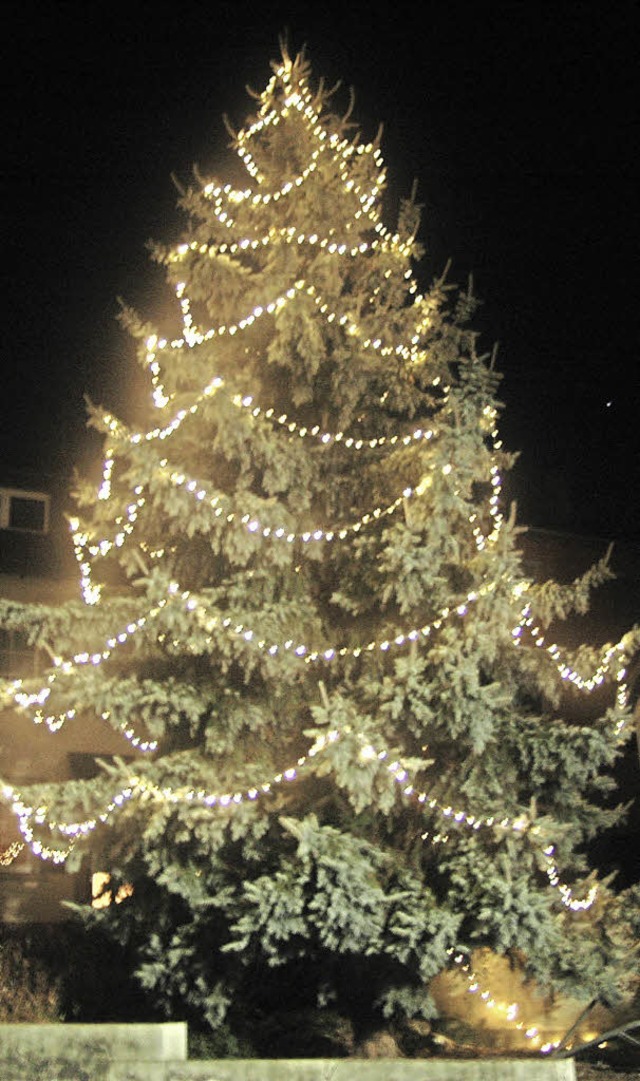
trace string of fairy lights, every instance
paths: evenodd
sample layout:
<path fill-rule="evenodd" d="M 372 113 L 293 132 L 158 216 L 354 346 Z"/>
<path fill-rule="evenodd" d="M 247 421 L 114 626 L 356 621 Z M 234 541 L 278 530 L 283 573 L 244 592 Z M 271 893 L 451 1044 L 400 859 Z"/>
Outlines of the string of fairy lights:
<path fill-rule="evenodd" d="M 59 677 L 70 675 L 75 669 L 88 665 L 97 666 L 110 659 L 114 652 L 158 617 L 169 603 L 182 603 L 185 611 L 192 614 L 196 624 L 208 633 L 219 630 L 272 657 L 287 654 L 310 664 L 348 657 L 355 659 L 368 653 L 382 653 L 428 639 L 451 618 L 463 619 L 480 597 L 485 597 L 494 591 L 496 584 L 490 581 L 464 595 L 457 604 L 443 607 L 429 623 L 408 628 L 393 635 L 352 645 L 327 644 L 317 650 L 309 644 L 291 639 L 270 643 L 251 628 L 227 615 L 214 614 L 211 605 L 173 580 L 167 586 L 166 595 L 158 599 L 147 612 L 126 622 L 117 632 L 109 636 L 102 647 L 93 651 L 82 650 L 69 657 L 54 656 L 45 684 L 32 692 L 25 691 L 22 678 L 8 683 L 6 693 L 11 701 L 23 710 L 36 708 L 35 723 L 45 723 L 51 731 L 57 731 L 66 720 L 75 717 L 75 709 L 57 716 L 43 714 L 42 709 Z M 585 676 L 572 666 L 556 642 L 548 645 L 539 627 L 532 626 L 531 604 L 527 602 L 522 609 L 520 618 L 510 634 L 514 646 L 522 646 L 522 629 L 527 628 L 532 633 L 534 647 L 547 653 L 562 680 L 570 682 L 577 690 L 588 693 L 599 687 L 612 672 L 617 686 L 616 699 L 621 711 L 625 709 L 628 701 L 627 671 L 628 653 L 636 644 L 636 636 L 626 636 L 614 645 L 602 648 L 600 661 L 592 673 Z M 130 729 L 123 729 L 123 733 L 134 745 L 146 750 L 155 749 L 151 744 L 147 745 Z M 528 590 L 527 582 L 519 582 L 512 586 L 512 594 L 515 600 Z M 616 735 L 621 734 L 625 721 L 622 717 L 616 721 Z M 209 637 L 203 645 L 212 645 L 213 639 Z M 180 647 L 177 638 L 172 645 Z"/>
<path fill-rule="evenodd" d="M 259 237 L 247 238 L 229 243 L 223 242 L 218 244 L 195 241 L 181 243 L 167 255 L 166 260 L 169 264 L 183 262 L 190 254 L 205 255 L 212 259 L 222 255 L 238 255 L 248 251 L 258 251 L 276 243 L 301 247 L 310 247 L 329 255 L 348 256 L 354 259 L 362 255 L 373 253 L 387 253 L 403 258 L 411 255 L 414 243 L 411 239 L 402 241 L 398 234 L 392 234 L 379 222 L 373 227 L 378 236 L 370 241 L 359 241 L 357 245 L 336 238 L 336 229 L 330 229 L 328 236 L 322 237 L 314 232 L 309 234 L 297 230 L 295 226 L 277 228 L 272 226 L 268 231 Z M 229 227 L 236 224 L 231 219 L 225 218 L 223 223 Z M 417 287 L 412 283 L 414 293 Z"/>
<path fill-rule="evenodd" d="M 386 181 L 381 153 L 375 144 L 356 145 L 325 130 L 303 79 L 294 84 L 288 61 L 277 70 L 262 97 L 258 120 L 236 136 L 237 150 L 250 176 L 260 185 L 267 182 L 250 150 L 251 139 L 295 109 L 314 145 L 307 163 L 293 178 L 266 192 L 207 184 L 203 190 L 217 221 L 230 231 L 238 228 L 238 216 L 246 208 L 255 213 L 296 193 L 317 172 L 327 154 L 339 163 L 338 178 L 356 206 L 352 222 L 345 223 L 346 240 L 331 229 L 327 237 L 290 226 L 216 243 L 179 244 L 166 261 L 177 264 L 192 255 L 211 258 L 260 251 L 273 244 L 293 245 L 330 256 L 355 259 L 383 254 L 407 261 L 414 243 L 389 232 L 379 221 L 375 205 Z M 172 581 L 163 595 L 144 613 L 129 620 L 94 651 L 81 650 L 65 658 L 57 655 L 43 685 L 30 692 L 22 680 L 12 681 L 6 692 L 9 701 L 53 734 L 79 715 L 75 707 L 59 713 L 47 713 L 47 704 L 57 684 L 85 666 L 99 667 L 138 634 L 147 632 L 170 604 L 182 605 L 205 635 L 204 650 L 220 632 L 268 656 L 291 656 L 307 666 L 387 652 L 429 639 L 450 620 L 463 620 L 478 601 L 492 593 L 496 583 L 484 582 L 435 614 L 431 621 L 358 644 L 326 643 L 320 647 L 300 640 L 268 641 L 254 627 L 216 611 L 204 600 Z M 8 866 L 26 849 L 41 859 L 63 864 L 74 847 L 136 799 L 148 804 L 188 805 L 223 811 L 273 795 L 280 786 L 297 781 L 318 756 L 354 732 L 347 726 L 319 736 L 296 762 L 267 779 L 235 791 L 215 792 L 196 787 L 161 785 L 133 772 L 125 785 L 113 793 L 102 810 L 79 821 L 59 822 L 49 817 L 47 805 L 30 806 L 10 783 L 2 786 L 2 798 L 15 815 L 21 837 L 0 853 L 0 866 Z M 185 281 L 175 286 L 182 317 L 182 336 L 171 341 L 152 335 L 146 339 L 145 365 L 151 379 L 151 401 L 166 412 L 175 400 L 163 381 L 163 359 L 207 343 L 235 336 L 267 316 L 277 317 L 293 300 L 307 301 L 327 325 L 339 328 L 360 347 L 383 359 L 396 358 L 410 365 L 423 364 L 427 356 L 422 342 L 429 323 L 428 305 L 408 270 L 405 274 L 412 321 L 410 342 L 394 342 L 367 332 L 349 310 L 341 310 L 310 282 L 300 277 L 265 304 L 254 306 L 235 322 L 202 328 L 195 325 Z M 485 829 L 531 839 L 541 854 L 546 879 L 565 909 L 578 914 L 593 907 L 599 886 L 592 883 L 584 897 L 577 897 L 561 877 L 552 842 L 537 838 L 537 826 L 526 816 L 484 815 L 441 801 L 410 778 L 409 771 L 385 748 L 377 748 L 357 735 L 361 764 L 376 762 L 391 775 L 401 795 L 435 818 L 435 825 L 420 834 L 425 844 L 448 844 L 456 827 L 476 831 Z M 298 531 L 262 522 L 258 516 L 233 506 L 231 499 L 161 459 L 158 475 L 169 485 L 210 508 L 214 517 L 229 526 L 240 526 L 256 536 L 304 545 L 348 540 L 426 492 L 432 481 L 429 472 L 415 487 L 406 487 L 389 504 L 374 507 L 350 522 Z M 536 649 L 549 658 L 562 680 L 589 694 L 609 679 L 616 683 L 616 702 L 621 715 L 628 705 L 627 669 L 629 653 L 638 644 L 627 637 L 603 649 L 591 674 L 579 673 L 556 643 L 548 644 L 528 601 L 510 633 L 514 647 Z M 327 447 L 338 444 L 355 451 L 416 446 L 438 438 L 436 424 L 404 434 L 382 434 L 366 438 L 299 422 L 289 415 L 259 404 L 253 394 L 230 393 L 232 405 L 282 430 L 289 439 L 312 439 Z M 169 438 L 212 397 L 229 385 L 218 374 L 161 425 L 135 432 L 107 412 L 102 418 L 108 437 L 97 500 L 110 502 L 118 453 L 132 446 Z M 145 485 L 135 485 L 131 496 L 113 517 L 113 533 L 100 537 L 74 519 L 70 521 L 84 600 L 90 605 L 100 602 L 100 586 L 93 583 L 92 562 L 121 548 L 133 534 L 147 500 Z M 477 551 L 497 541 L 504 519 L 500 509 L 502 481 L 496 456 L 501 448 L 493 405 L 486 405 L 484 415 L 491 433 L 489 529 L 481 527 L 487 513 L 472 511 L 469 521 Z M 480 983 L 467 955 L 451 946 L 447 955 L 490 1010 L 499 1009 L 533 1045 L 540 1045 L 538 1029 L 519 1020 L 517 1002 L 503 1007 Z M 116 728 L 137 751 L 154 752 L 159 745 L 122 721 Z M 360 183 L 350 168 L 369 155 L 378 171 L 373 183 Z M 350 241 L 348 231 L 366 217 L 377 235 L 371 240 Z M 270 105 L 279 79 L 287 93 L 279 110 Z M 521 580 L 511 585 L 511 600 L 518 600 L 530 586 Z M 613 734 L 620 738 L 626 721 L 619 717 Z M 40 836 L 43 830 L 60 841 L 47 844 Z M 456 467 L 447 462 L 439 467 L 446 476 Z M 550 1041 L 539 1048 L 544 1054 L 558 1045 Z M 106 723 L 115 723 L 110 711 L 99 714 Z M 450 388 L 442 387 L 445 403 Z"/>
<path fill-rule="evenodd" d="M 412 337 L 410 343 L 385 344 L 382 336 L 373 336 L 365 331 L 349 310 L 340 311 L 311 283 L 300 277 L 287 289 L 265 304 L 256 305 L 236 322 L 220 324 L 204 330 L 193 323 L 190 299 L 185 295 L 186 283 L 181 281 L 174 287 L 183 317 L 183 336 L 170 341 L 153 335 L 148 338 L 145 362 L 153 386 L 152 399 L 156 408 L 164 408 L 172 402 L 172 396 L 167 393 L 161 378 L 161 367 L 157 353 L 193 348 L 226 336 L 233 337 L 239 332 L 249 329 L 259 320 L 268 315 L 277 316 L 295 297 L 308 298 L 327 323 L 339 327 L 365 351 L 372 351 L 382 358 L 397 357 L 412 365 L 423 364 L 427 356 L 425 349 L 420 346 L 421 337 L 429 325 L 430 313 L 422 294 L 415 296 L 413 305 L 418 311 L 418 318 L 412 328 Z M 412 282 L 408 292 L 415 292 L 416 286 Z M 440 382 L 437 376 L 434 385 Z"/>
<path fill-rule="evenodd" d="M 35 808 L 25 803 L 20 793 L 12 785 L 4 784 L 2 794 L 16 815 L 24 843 L 40 858 L 58 863 L 65 861 L 76 842 L 87 837 L 101 824 L 106 824 L 113 815 L 135 797 L 160 803 L 197 805 L 207 808 L 228 808 L 272 794 L 275 788 L 283 783 L 297 781 L 302 770 L 316 757 L 353 731 L 346 724 L 342 730 L 335 729 L 319 736 L 304 754 L 296 762 L 269 779 L 236 791 L 218 793 L 187 786 L 176 789 L 168 785 L 161 786 L 133 774 L 125 786 L 115 793 L 101 812 L 80 821 L 68 822 L 47 821 L 47 809 L 44 804 Z M 378 750 L 362 737 L 358 737 L 360 748 L 359 756 L 362 762 L 378 761 L 400 787 L 403 796 L 436 813 L 450 826 L 462 826 L 474 831 L 485 829 L 521 836 L 538 832 L 526 815 L 497 817 L 474 814 L 442 802 L 411 782 L 408 769 L 386 749 Z M 575 899 L 571 888 L 561 881 L 558 867 L 554 860 L 555 846 L 547 842 L 540 850 L 545 859 L 545 869 L 550 885 L 557 889 L 562 905 L 574 912 L 585 911 L 593 905 L 599 888 L 594 883 L 584 899 Z M 61 835 L 67 843 L 64 849 L 46 845 L 34 836 L 34 827 L 44 825 L 52 832 Z M 432 834 L 427 830 L 421 838 L 436 844 L 448 843 L 450 835 Z"/>
<path fill-rule="evenodd" d="M 264 525 L 255 514 L 230 509 L 231 498 L 212 491 L 205 484 L 179 470 L 170 467 L 167 459 L 161 459 L 155 478 L 161 479 L 212 509 L 214 517 L 229 525 L 238 524 L 254 535 L 292 543 L 329 542 L 348 539 L 358 534 L 365 528 L 393 514 L 411 499 L 422 494 L 432 483 L 431 475 L 437 466 L 432 465 L 416 488 L 407 487 L 387 506 L 377 506 L 365 512 L 357 520 L 328 528 L 317 526 L 298 532 L 281 525 Z M 88 531 L 80 529 L 78 519 L 71 519 L 74 549 L 81 573 L 81 587 L 85 601 L 91 605 L 99 600 L 100 590 L 92 581 L 91 564 L 96 558 L 106 556 L 124 544 L 126 537 L 131 536 L 140 512 L 145 505 L 144 486 L 138 485 L 133 489 L 135 498 L 128 503 L 125 513 L 115 515 L 114 526 L 117 531 L 112 538 L 104 537 L 91 543 Z M 493 464 L 490 469 L 492 495 L 488 501 L 488 511 L 493 523 L 493 530 L 486 535 L 478 524 L 479 512 L 472 512 L 469 518 L 476 547 L 482 551 L 488 541 L 496 542 L 502 519 L 498 503 L 502 483 L 497 464 Z M 410 438 L 429 438 L 431 431 L 416 430 Z M 441 467 L 442 474 L 447 475 L 453 471 L 453 466 L 448 463 Z"/>
<path fill-rule="evenodd" d="M 338 243 L 331 237 L 322 242 L 315 232 L 308 234 L 296 232 L 294 227 L 273 229 L 266 235 L 250 238 L 244 238 L 240 245 L 234 243 L 223 247 L 222 254 L 234 254 L 245 251 L 254 251 L 276 239 L 289 243 L 293 242 L 319 244 L 331 254 L 362 254 L 381 244 L 385 245 L 385 249 L 396 254 L 402 254 L 411 249 L 411 241 L 406 242 L 400 247 L 388 230 L 381 225 L 378 242 L 361 242 L 355 247 L 349 247 L 348 243 Z M 301 174 L 292 181 L 288 181 L 279 189 L 265 194 L 235 191 L 228 186 L 222 188 L 208 185 L 202 191 L 213 203 L 212 209 L 217 221 L 227 229 L 234 229 L 238 223 L 227 210 L 221 209 L 227 202 L 241 203 L 246 195 L 250 195 L 251 209 L 267 205 L 297 191 L 317 167 L 319 157 L 324 147 L 320 146 L 312 154 L 309 164 Z M 368 192 L 351 179 L 348 169 L 344 168 L 339 174 L 345 191 L 357 196 L 361 205 L 354 215 L 354 221 L 369 214 L 382 190 L 386 179 L 379 150 L 370 146 L 357 148 L 364 152 L 373 152 L 374 160 L 381 170 L 381 175 Z M 169 261 L 185 254 L 185 245 L 181 244 L 175 250 L 175 256 L 169 256 Z M 200 254 L 210 254 L 211 248 L 206 244 L 199 244 L 197 249 Z M 221 249 L 213 244 L 212 249 L 217 253 Z M 346 231 L 351 223 L 347 222 L 344 227 Z"/>
<path fill-rule="evenodd" d="M 236 408 L 250 411 L 255 419 L 261 418 L 286 430 L 291 437 L 310 438 L 327 447 L 336 444 L 344 445 L 350 451 L 372 450 L 381 447 L 398 448 L 433 439 L 437 434 L 437 428 L 432 425 L 426 429 L 418 428 L 409 433 L 364 437 L 325 430 L 319 425 L 301 425 L 287 413 L 279 413 L 272 407 L 265 408 L 256 403 L 254 396 L 249 394 L 234 394 L 230 400 Z M 227 384 L 221 376 L 216 376 L 196 395 L 190 407 L 180 409 L 166 426 L 154 428 L 146 432 L 131 432 L 125 424 L 107 412 L 102 416 L 103 423 L 110 436 L 119 443 L 134 446 L 159 439 L 164 440 L 177 431 L 187 417 L 195 415 L 205 399 L 210 398 Z M 115 462 L 115 447 L 108 447 L 105 455 L 102 479 L 98 492 L 98 500 L 110 499 L 112 474 Z M 493 449 L 500 450 L 501 444 L 497 440 Z"/>
<path fill-rule="evenodd" d="M 599 664 L 589 676 L 583 676 L 564 659 L 562 651 L 555 642 L 547 646 L 545 637 L 536 621 L 530 604 L 526 604 L 522 612 L 521 619 L 512 632 L 515 644 L 522 641 L 522 632 L 526 629 L 530 635 L 536 648 L 546 650 L 547 654 L 551 657 L 562 680 L 570 683 L 578 690 L 589 693 L 602 686 L 610 672 L 614 672 L 613 679 L 616 684 L 616 705 L 621 712 L 627 707 L 629 696 L 628 686 L 626 681 L 630 650 L 636 650 L 640 641 L 637 634 L 626 635 L 615 644 L 604 647 Z M 625 718 L 618 718 L 615 727 L 615 734 L 619 735 L 625 727 Z"/>
<path fill-rule="evenodd" d="M 162 472 L 157 473 L 174 488 L 182 490 L 195 501 L 206 504 L 212 509 L 214 518 L 222 518 L 227 525 L 238 523 L 252 534 L 284 541 L 289 544 L 297 542 L 304 544 L 311 542 L 342 540 L 359 533 L 368 526 L 391 515 L 420 492 L 407 486 L 390 504 L 375 507 L 364 513 L 357 519 L 329 530 L 318 526 L 302 531 L 289 530 L 284 525 L 272 526 L 265 525 L 255 515 L 230 509 L 231 498 L 217 492 L 213 492 L 197 480 L 178 470 L 168 468 L 167 460 L 163 459 L 160 465 Z M 127 506 L 125 514 L 116 516 L 115 523 L 118 531 L 112 539 L 103 538 L 97 543 L 89 543 L 89 535 L 76 527 L 77 520 L 72 520 L 76 530 L 73 535 L 75 552 L 84 571 L 85 559 L 108 555 L 114 548 L 122 546 L 126 535 L 131 535 L 140 510 L 146 503 L 141 494 L 143 487 L 138 486 L 133 490 L 137 498 Z"/>
<path fill-rule="evenodd" d="M 235 223 L 227 212 L 221 209 L 224 204 L 237 205 L 248 201 L 253 209 L 284 197 L 297 189 L 315 168 L 319 154 L 328 147 L 343 160 L 340 179 L 348 191 L 353 191 L 361 204 L 356 217 L 369 212 L 384 182 L 382 157 L 378 148 L 371 144 L 356 147 L 349 141 L 327 133 L 313 107 L 309 91 L 303 87 L 288 95 L 285 111 L 294 106 L 301 112 L 317 145 L 307 169 L 292 181 L 288 181 L 277 190 L 265 193 L 206 185 L 203 194 L 213 202 L 215 215 L 229 228 Z M 157 350 L 191 348 L 207 340 L 244 330 L 265 314 L 276 315 L 306 284 L 300 280 L 268 304 L 258 306 L 236 323 L 202 331 L 194 327 L 184 282 L 177 283 L 176 292 L 183 314 L 183 337 L 169 343 L 152 335 L 147 341 L 146 365 L 152 376 L 152 398 L 157 407 L 165 407 L 171 400 L 162 383 Z M 382 247 L 405 259 L 410 255 L 412 241 L 403 243 L 397 234 L 392 235 L 376 220 L 377 239 L 349 247 L 331 238 L 320 238 L 315 232 L 308 235 L 294 229 L 272 231 L 258 240 L 241 239 L 234 248 L 234 253 L 267 244 L 275 238 L 291 243 L 316 245 L 331 255 L 362 255 Z M 101 590 L 91 582 L 90 559 L 122 545 L 126 534 L 130 534 L 142 504 L 141 493 L 137 492 L 137 498 L 130 503 L 125 517 L 116 516 L 116 527 L 122 526 L 111 542 L 104 538 L 87 551 L 89 538 L 75 525 L 74 544 L 81 572 L 83 594 L 88 603 L 97 603 Z M 428 321 L 423 315 L 410 346 L 383 346 L 381 339 L 362 336 L 359 326 L 345 313 L 337 314 L 310 284 L 305 289 L 327 321 L 347 328 L 347 333 L 361 339 L 362 347 L 379 350 L 383 356 L 393 352 L 417 360 L 416 345 Z M 381 175 L 366 198 L 350 176 L 347 163 L 354 155 L 371 154 Z M 196 411 L 202 401 L 224 385 L 221 377 L 210 381 L 188 410 L 182 409 L 168 425 L 146 434 L 143 438 L 165 438 L 176 430 L 188 414 Z M 100 499 L 109 499 L 114 461 L 113 453 L 108 450 L 103 467 L 103 480 L 98 494 Z M 192 250 L 211 256 L 216 252 L 208 245 L 178 245 L 170 260 L 176 261 Z M 264 98 L 262 111 L 255 131 L 278 121 L 278 113 L 267 106 L 268 98 Z M 237 140 L 241 155 L 251 173 L 247 147 L 251 134 L 240 133 Z M 363 441 L 347 437 L 344 445 L 370 446 L 385 439 Z M 249 516 L 237 515 L 241 522 L 253 530 L 257 527 Z M 112 431 L 118 430 L 117 421 L 106 415 L 105 421 Z M 322 537 L 344 534 L 344 530 L 322 530 Z M 291 532 L 276 528 L 270 534 L 291 538 Z M 338 441 L 342 434 L 337 432 L 334 438 L 325 434 L 324 443 Z M 234 403 L 244 406 L 248 396 L 234 396 Z M 134 433 L 130 438 L 131 443 L 142 441 L 142 433 Z M 370 516 L 373 521 L 384 511 L 377 507 Z M 207 498 L 201 486 L 195 496 L 201 500 Z M 310 537 L 319 538 L 320 530 L 308 530 Z M 411 280 L 408 290 L 415 293 L 418 286 Z M 309 430 L 293 424 L 300 435 Z M 260 410 L 268 418 L 273 410 Z M 418 296 L 415 302 L 422 304 L 425 298 Z M 285 83 L 290 76 L 283 72 Z M 398 498 L 393 509 L 402 502 Z M 405 276 L 411 279 L 410 269 Z"/>
<path fill-rule="evenodd" d="M 377 436 L 368 439 L 325 431 L 318 425 L 299 425 L 284 413 L 276 416 L 273 407 L 265 409 L 255 404 L 254 396 L 235 394 L 231 400 L 236 407 L 249 410 L 254 418 L 262 417 L 286 429 L 290 436 L 317 438 L 324 447 L 340 443 L 350 450 L 372 449 L 384 446 L 392 449 L 434 439 L 437 428 L 417 429 L 406 435 Z M 128 503 L 126 514 L 117 514 L 113 522 L 117 531 L 112 540 L 104 537 L 97 541 L 84 529 L 80 529 L 78 518 L 70 519 L 74 548 L 80 571 L 82 594 L 87 604 L 96 604 L 100 598 L 100 588 L 92 582 L 91 563 L 97 556 L 104 556 L 123 545 L 126 537 L 132 534 L 135 522 L 145 502 L 142 484 L 134 488 L 135 499 Z M 387 507 L 377 507 L 365 513 L 356 524 L 325 529 L 315 528 L 296 535 L 282 526 L 262 527 L 250 513 L 227 512 L 226 519 L 228 524 L 239 522 L 252 532 L 292 542 L 298 539 L 303 541 L 344 539 L 361 528 L 393 512 L 413 494 L 421 494 L 431 482 L 427 474 L 414 491 L 408 488 Z M 486 536 L 478 524 L 479 512 L 473 512 L 469 517 L 475 542 L 479 550 L 483 550 L 487 542 L 497 540 L 503 518 L 499 505 L 502 482 L 495 456 L 502 446 L 495 423 L 496 412 L 494 406 L 486 406 L 483 413 L 493 427 L 491 434 L 493 442 L 490 472 L 492 494 L 488 501 L 488 509 L 492 522 L 492 531 Z M 182 410 L 167 428 L 153 430 L 145 434 L 128 432 L 125 426 L 107 413 L 104 419 L 110 433 L 132 445 L 166 436 L 176 430 L 186 416 L 196 413 L 201 401 L 225 386 L 222 377 L 215 377 L 200 394 L 189 410 Z M 216 493 L 211 495 L 201 483 L 177 470 L 167 471 L 168 461 L 162 458 L 160 468 L 174 486 L 182 487 L 199 501 L 204 501 L 214 508 L 216 517 L 222 517 L 221 497 Z M 114 450 L 109 448 L 104 461 L 102 481 L 98 491 L 98 500 L 111 499 L 111 482 L 115 461 Z M 444 475 L 453 471 L 453 465 L 448 463 L 441 467 Z"/>

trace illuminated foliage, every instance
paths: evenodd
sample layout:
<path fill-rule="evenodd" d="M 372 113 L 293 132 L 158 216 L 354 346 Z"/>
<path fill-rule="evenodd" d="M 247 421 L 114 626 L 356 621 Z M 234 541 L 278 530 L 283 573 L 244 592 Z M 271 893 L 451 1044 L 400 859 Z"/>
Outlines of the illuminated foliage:
<path fill-rule="evenodd" d="M 180 1002 L 212 1025 L 265 1009 L 258 972 L 284 970 L 279 1001 L 350 1008 L 345 971 L 361 973 L 368 1011 L 432 1015 L 429 981 L 441 970 L 463 968 L 472 990 L 479 986 L 466 957 L 475 946 L 516 953 L 544 985 L 610 994 L 620 987 L 626 959 L 620 901 L 587 870 L 583 843 L 617 815 L 599 806 L 604 774 L 629 735 L 626 668 L 636 637 L 572 656 L 550 639 L 549 622 L 586 609 L 590 591 L 610 576 L 605 559 L 570 586 L 532 583 L 523 573 L 515 523 L 501 508 L 502 474 L 512 463 L 498 435 L 497 373 L 476 348 L 472 294 L 460 295 L 440 280 L 423 292 L 414 275 L 419 214 L 411 201 L 402 206 L 397 232 L 381 223 L 385 174 L 379 141 L 362 142 L 322 88 L 314 92 L 306 60 L 283 58 L 234 145 L 248 177 L 246 188 L 202 181 L 181 199 L 190 224 L 180 245 L 154 251 L 176 296 L 179 328 L 171 333 L 125 313 L 150 390 L 135 427 L 98 408 L 90 420 L 105 436 L 105 454 L 99 491 L 81 484 L 72 528 L 82 598 L 60 610 L 3 604 L 0 616 L 49 648 L 52 666 L 41 678 L 5 684 L 6 700 L 54 732 L 93 713 L 123 736 L 123 749 L 137 758 L 106 764 L 92 781 L 4 790 L 26 844 L 40 857 L 76 866 L 86 850 L 99 852 L 114 903 L 94 915 L 137 952 L 139 977 L 169 1012 Z M 589 694 L 610 683 L 610 708 L 589 727 L 565 724 L 559 715 L 562 693 Z M 587 963 L 579 940 L 597 937 L 615 909 L 621 931 Z M 523 1027 L 510 1003 L 503 1014 L 540 1048 L 536 1026 Z"/>

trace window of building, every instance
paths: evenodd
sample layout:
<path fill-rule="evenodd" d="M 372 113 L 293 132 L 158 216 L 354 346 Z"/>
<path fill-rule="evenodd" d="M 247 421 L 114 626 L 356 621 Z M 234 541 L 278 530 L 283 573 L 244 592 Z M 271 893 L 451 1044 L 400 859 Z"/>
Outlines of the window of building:
<path fill-rule="evenodd" d="M 5 488 L 0 488 L 0 528 L 18 531 L 44 534 L 49 531 L 50 497 L 44 493 Z"/>

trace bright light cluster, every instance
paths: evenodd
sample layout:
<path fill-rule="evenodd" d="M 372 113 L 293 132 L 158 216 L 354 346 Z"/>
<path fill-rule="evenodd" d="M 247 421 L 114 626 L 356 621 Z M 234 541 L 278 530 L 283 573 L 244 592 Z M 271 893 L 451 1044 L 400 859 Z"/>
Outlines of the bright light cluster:
<path fill-rule="evenodd" d="M 520 1020 L 521 1008 L 517 1002 L 500 1002 L 488 989 L 483 987 L 479 978 L 472 968 L 470 960 L 467 955 L 451 947 L 446 952 L 467 980 L 469 993 L 477 994 L 484 1004 L 487 1010 L 502 1014 L 505 1020 L 512 1024 L 514 1028 L 523 1034 L 524 1038 L 530 1042 L 530 1046 L 536 1048 L 543 1054 L 548 1054 L 559 1046 L 561 1040 L 547 1041 L 542 1045 L 538 1027 Z"/>
<path fill-rule="evenodd" d="M 12 864 L 25 847 L 24 843 L 19 841 L 13 841 L 6 849 L 0 853 L 0 866 L 4 867 L 9 866 Z"/>

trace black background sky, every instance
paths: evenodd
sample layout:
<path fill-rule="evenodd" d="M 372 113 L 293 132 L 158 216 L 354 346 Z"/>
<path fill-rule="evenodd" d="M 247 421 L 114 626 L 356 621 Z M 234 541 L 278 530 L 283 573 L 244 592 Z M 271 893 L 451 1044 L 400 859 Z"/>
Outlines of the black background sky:
<path fill-rule="evenodd" d="M 96 449 L 85 434 L 83 394 L 118 410 L 126 401 L 134 365 L 132 347 L 115 322 L 118 295 L 145 311 L 158 302 L 158 278 L 144 251 L 146 239 L 172 240 L 182 228 L 171 173 L 188 182 L 193 164 L 224 179 L 229 139 L 221 118 L 226 112 L 238 127 L 253 107 L 243 87 L 264 89 L 285 28 L 293 52 L 306 43 L 315 74 L 356 88 L 356 117 L 368 138 L 384 123 L 383 151 L 391 180 L 388 202 L 392 211 L 417 177 L 427 254 L 418 276 L 425 285 L 452 260 L 451 280 L 465 282 L 471 271 L 484 305 L 478 321 L 487 351 L 499 339 L 505 441 L 523 454 L 508 487 L 526 522 L 596 534 L 640 539 L 640 409 L 638 281 L 640 126 L 638 118 L 640 10 L 636 2 L 463 3 L 424 0 L 406 11 L 402 5 L 326 4 L 317 6 L 184 1 L 166 9 L 155 3 L 61 3 L 7 3 L 2 14 L 2 290 L 0 466 L 21 466 L 40 473 L 67 475 Z"/>

